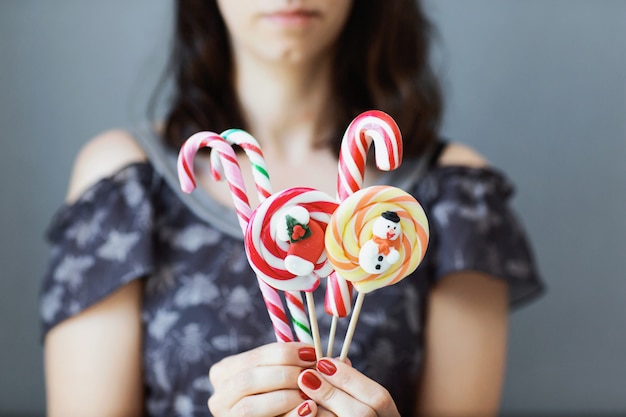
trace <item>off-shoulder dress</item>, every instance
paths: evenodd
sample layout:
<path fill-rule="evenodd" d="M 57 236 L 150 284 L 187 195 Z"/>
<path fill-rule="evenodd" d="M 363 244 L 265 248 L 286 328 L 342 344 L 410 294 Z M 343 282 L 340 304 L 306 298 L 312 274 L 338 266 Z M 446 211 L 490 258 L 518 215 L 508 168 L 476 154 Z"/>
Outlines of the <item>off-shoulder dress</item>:
<path fill-rule="evenodd" d="M 143 284 L 143 359 L 146 411 L 149 416 L 210 416 L 206 404 L 212 390 L 208 377 L 209 367 L 222 358 L 276 340 L 254 275 L 247 262 L 241 233 L 234 210 L 222 206 L 200 189 L 189 195 L 181 193 L 177 183 L 174 152 L 164 147 L 156 134 L 147 129 L 139 129 L 134 133 L 148 155 L 148 161 L 129 165 L 94 185 L 72 204 L 61 207 L 53 219 L 47 233 L 50 249 L 49 263 L 42 281 L 40 307 L 43 335 L 62 321 L 79 313 L 131 281 L 140 280 Z M 494 168 L 442 167 L 435 164 L 437 149 L 432 149 L 420 159 L 405 161 L 400 169 L 383 176 L 381 183 L 397 186 L 413 194 L 422 205 L 430 221 L 431 240 L 424 260 L 415 273 L 398 284 L 367 295 L 349 356 L 354 366 L 389 389 L 403 415 L 411 415 L 416 381 L 422 361 L 426 298 L 433 285 L 446 274 L 467 270 L 483 272 L 508 282 L 511 307 L 519 306 L 538 296 L 544 287 L 523 229 L 510 204 L 513 187 L 503 173 Z M 330 318 L 323 310 L 324 282 L 315 293 L 323 343 L 330 325 Z M 341 321 L 337 335 L 344 334 L 347 323 Z"/>

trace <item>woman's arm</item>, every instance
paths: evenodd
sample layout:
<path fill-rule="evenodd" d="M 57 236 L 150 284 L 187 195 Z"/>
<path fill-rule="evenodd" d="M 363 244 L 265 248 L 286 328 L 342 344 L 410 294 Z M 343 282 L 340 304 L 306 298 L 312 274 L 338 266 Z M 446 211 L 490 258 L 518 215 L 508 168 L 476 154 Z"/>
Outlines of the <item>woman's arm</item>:
<path fill-rule="evenodd" d="M 141 281 L 135 281 L 126 285 L 102 301 L 77 315 L 59 324 L 48 333 L 45 342 L 45 366 L 48 416 L 52 417 L 111 416 L 142 416 L 143 402 L 141 372 Z"/>
<path fill-rule="evenodd" d="M 98 303 L 57 325 L 45 337 L 45 368 L 48 415 L 52 417 L 95 416 L 140 416 L 143 411 L 141 343 L 141 308 L 142 286 L 141 281 L 135 281 L 124 286 Z M 91 185 L 129 163 L 145 159 L 143 153 L 128 133 L 120 131 L 110 131 L 92 140 L 83 148 L 76 161 L 69 187 L 67 200 L 71 203 Z"/>
<path fill-rule="evenodd" d="M 508 317 L 508 287 L 504 282 L 476 272 L 461 272 L 444 277 L 432 290 L 427 307 L 424 349 L 425 353 L 421 385 L 418 394 L 418 416 L 496 416 L 499 405 L 505 366 Z M 488 163 L 484 157 L 471 148 L 459 143 L 450 143 L 438 161 L 438 165 L 449 166 L 487 167 Z"/>
<path fill-rule="evenodd" d="M 505 367 L 508 314 L 508 292 L 506 283 L 483 274 L 470 272 L 447 275 L 432 290 L 428 304 L 425 334 L 425 353 L 422 379 L 418 394 L 418 416 L 496 416 L 498 411 Z"/>

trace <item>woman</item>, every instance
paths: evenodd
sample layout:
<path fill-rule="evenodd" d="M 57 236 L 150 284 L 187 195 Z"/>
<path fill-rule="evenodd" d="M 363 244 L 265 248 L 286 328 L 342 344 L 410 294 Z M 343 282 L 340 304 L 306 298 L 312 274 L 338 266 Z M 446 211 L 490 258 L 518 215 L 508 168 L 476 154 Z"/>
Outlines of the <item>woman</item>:
<path fill-rule="evenodd" d="M 511 191 L 508 181 L 473 150 L 456 143 L 446 145 L 437 139 L 442 99 L 428 63 L 429 24 L 418 1 L 408 0 L 373 2 L 358 0 L 265 1 L 225 0 L 209 1 L 177 0 L 176 35 L 170 69 L 176 82 L 170 109 L 159 130 L 109 131 L 87 143 L 76 161 L 65 206 L 55 218 L 49 234 L 53 249 L 42 295 L 48 404 L 50 416 L 213 415 L 303 416 L 496 415 L 505 363 L 508 306 L 527 299 L 541 289 L 525 240 L 506 203 Z M 172 171 L 172 161 L 183 140 L 199 130 L 221 131 L 233 127 L 245 128 L 261 142 L 275 191 L 295 186 L 310 186 L 334 196 L 338 148 L 343 131 L 357 113 L 378 108 L 395 117 L 405 140 L 405 161 L 398 173 L 386 175 L 368 167 L 365 183 L 387 183 L 407 189 L 422 203 L 431 221 L 431 242 L 426 258 L 413 276 L 368 296 L 349 356 L 352 365 L 328 358 L 316 362 L 310 347 L 300 343 L 272 344 L 272 331 L 252 272 L 248 268 L 227 185 L 207 179 L 208 157 L 197 157 L 200 189 L 190 197 L 180 195 Z M 244 155 L 239 160 L 251 190 L 253 181 Z M 329 321 L 321 318 L 322 335 Z"/>

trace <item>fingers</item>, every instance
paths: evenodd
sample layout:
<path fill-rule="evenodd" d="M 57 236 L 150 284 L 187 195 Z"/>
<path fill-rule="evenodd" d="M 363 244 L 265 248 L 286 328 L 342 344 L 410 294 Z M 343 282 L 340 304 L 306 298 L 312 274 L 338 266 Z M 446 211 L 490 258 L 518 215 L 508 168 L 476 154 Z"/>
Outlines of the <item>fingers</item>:
<path fill-rule="evenodd" d="M 208 402 L 209 409 L 214 417 L 244 416 L 253 417 L 267 417 L 287 414 L 291 416 L 295 408 L 297 413 L 297 406 L 302 403 L 303 399 L 299 390 L 280 390 L 256 395 L 240 397 L 237 402 L 229 406 L 223 403 L 218 395 L 213 395 Z"/>
<path fill-rule="evenodd" d="M 292 343 L 274 343 L 262 346 L 255 349 L 231 356 L 225 358 L 212 366 L 209 373 L 209 377 L 213 386 L 219 385 L 222 381 L 244 370 L 263 366 L 282 365 L 305 367 L 312 367 L 316 361 L 314 348 L 307 344 L 294 342 Z"/>
<path fill-rule="evenodd" d="M 226 398 L 230 398 L 229 405 L 235 404 L 239 397 L 260 394 L 272 391 L 288 389 L 298 390 L 297 380 L 302 368 L 294 366 L 265 366 L 263 367 L 253 368 L 242 371 L 222 381 L 219 387 L 219 392 Z M 216 388 L 214 393 L 218 393 L 218 388 Z"/>
<path fill-rule="evenodd" d="M 315 351 L 313 347 L 300 343 L 275 343 L 257 348 L 240 354 L 225 358 L 210 369 L 209 375 L 214 391 L 208 402 L 209 409 L 216 416 L 243 415 L 258 416 L 270 416 L 281 415 L 291 411 L 306 398 L 300 391 L 297 384 L 297 378 L 302 369 L 313 367 L 315 363 Z"/>
<path fill-rule="evenodd" d="M 314 401 L 310 400 L 306 400 L 297 407 L 292 410 L 288 413 L 282 417 L 312 417 L 319 416 L 318 412 L 318 408 Z"/>
<path fill-rule="evenodd" d="M 282 417 L 338 417 L 337 415 L 327 410 L 322 407 L 317 405 L 313 400 L 307 400 L 301 404 L 295 409 L 290 412 Z"/>
<path fill-rule="evenodd" d="M 361 416 L 400 417 L 392 398 L 386 389 L 379 384 L 365 376 L 347 364 L 335 359 L 324 358 L 317 363 L 317 370 L 306 370 L 299 375 L 298 383 L 303 392 L 321 406 L 340 416 Z"/>
<path fill-rule="evenodd" d="M 373 417 L 377 415 L 373 409 L 365 404 L 356 400 L 324 379 L 318 372 L 312 370 L 308 370 L 301 373 L 298 381 L 302 391 L 319 405 L 322 406 L 337 415 L 344 417 L 356 416 L 365 417 Z"/>

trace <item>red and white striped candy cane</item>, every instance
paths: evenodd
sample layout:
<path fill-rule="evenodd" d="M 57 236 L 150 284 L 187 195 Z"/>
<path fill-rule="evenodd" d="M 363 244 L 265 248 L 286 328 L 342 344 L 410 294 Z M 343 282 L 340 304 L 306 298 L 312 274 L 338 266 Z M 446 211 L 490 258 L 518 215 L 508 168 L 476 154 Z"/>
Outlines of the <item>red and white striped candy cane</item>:
<path fill-rule="evenodd" d="M 326 313 L 332 317 L 331 325 L 329 335 L 327 349 L 327 356 L 332 357 L 338 319 L 347 317 L 350 313 L 352 309 L 353 293 L 353 286 L 351 282 L 339 276 L 334 272 L 328 278 L 324 305 Z"/>
<path fill-rule="evenodd" d="M 215 180 L 221 181 L 225 175 L 233 199 L 240 226 L 244 231 L 251 215 L 251 210 L 242 177 L 240 168 L 237 161 L 236 155 L 231 146 L 221 137 L 216 133 L 204 131 L 196 133 L 186 140 L 180 150 L 177 165 L 181 188 L 185 193 L 190 193 L 196 188 L 196 184 L 193 166 L 194 158 L 199 149 L 205 147 L 212 148 L 216 153 L 220 160 L 220 164 L 211 164 L 211 174 Z"/>
<path fill-rule="evenodd" d="M 256 191 L 261 202 L 272 194 L 272 188 L 265 160 L 262 151 L 258 142 L 254 137 L 244 130 L 238 129 L 228 129 L 220 134 L 229 144 L 238 146 L 243 149 L 251 164 L 252 168 L 252 174 L 255 181 Z M 212 158 L 212 163 L 214 162 Z"/>
<path fill-rule="evenodd" d="M 192 192 L 196 186 L 193 164 L 194 158 L 199 149 L 206 147 L 211 148 L 213 153 L 219 156 L 219 164 L 211 164 L 211 175 L 218 181 L 225 177 L 228 182 L 240 226 L 244 234 L 251 216 L 251 211 L 239 165 L 234 150 L 221 136 L 212 132 L 198 132 L 185 141 L 179 153 L 177 166 L 180 185 L 182 190 L 187 193 Z M 278 292 L 257 277 L 258 282 L 278 341 L 285 342 L 293 341 L 293 335 Z M 217 157 L 212 157 L 214 162 Z"/>
<path fill-rule="evenodd" d="M 402 136 L 398 126 L 391 116 L 379 110 L 370 110 L 360 114 L 349 125 L 342 139 L 338 165 L 337 194 L 340 202 L 361 189 L 363 184 L 367 158 L 370 146 L 374 143 L 376 167 L 386 172 L 398 168 L 402 162 L 403 150 Z M 350 288 L 350 301 L 352 297 L 352 287 L 342 276 L 337 276 L 338 284 L 327 289 L 327 295 L 341 288 L 345 289 Z M 334 341 L 336 325 L 339 315 L 333 314 L 328 347 L 328 356 L 332 356 L 332 349 Z M 360 293 L 355 308 L 355 313 L 350 325 L 355 327 L 363 300 Z M 343 301 L 342 294 L 331 294 L 336 302 Z"/>
<path fill-rule="evenodd" d="M 387 171 L 395 169 L 401 165 L 403 151 L 401 134 L 399 128 L 391 116 L 381 111 L 372 110 L 360 114 L 352 121 L 343 136 L 338 165 L 338 184 L 337 184 L 339 200 L 343 201 L 351 194 L 362 188 L 368 151 L 372 141 L 375 146 L 375 158 L 378 169 Z"/>
<path fill-rule="evenodd" d="M 261 203 L 273 193 L 268 170 L 261 148 L 257 140 L 247 132 L 239 129 L 229 129 L 220 134 L 229 144 L 238 146 L 244 150 L 252 166 L 252 172 L 255 183 L 258 198 Z M 302 296 L 299 291 L 285 291 L 285 298 L 297 339 L 302 342 L 313 345 L 314 341 Z M 217 156 L 214 161 L 212 157 L 212 165 L 220 164 Z"/>

